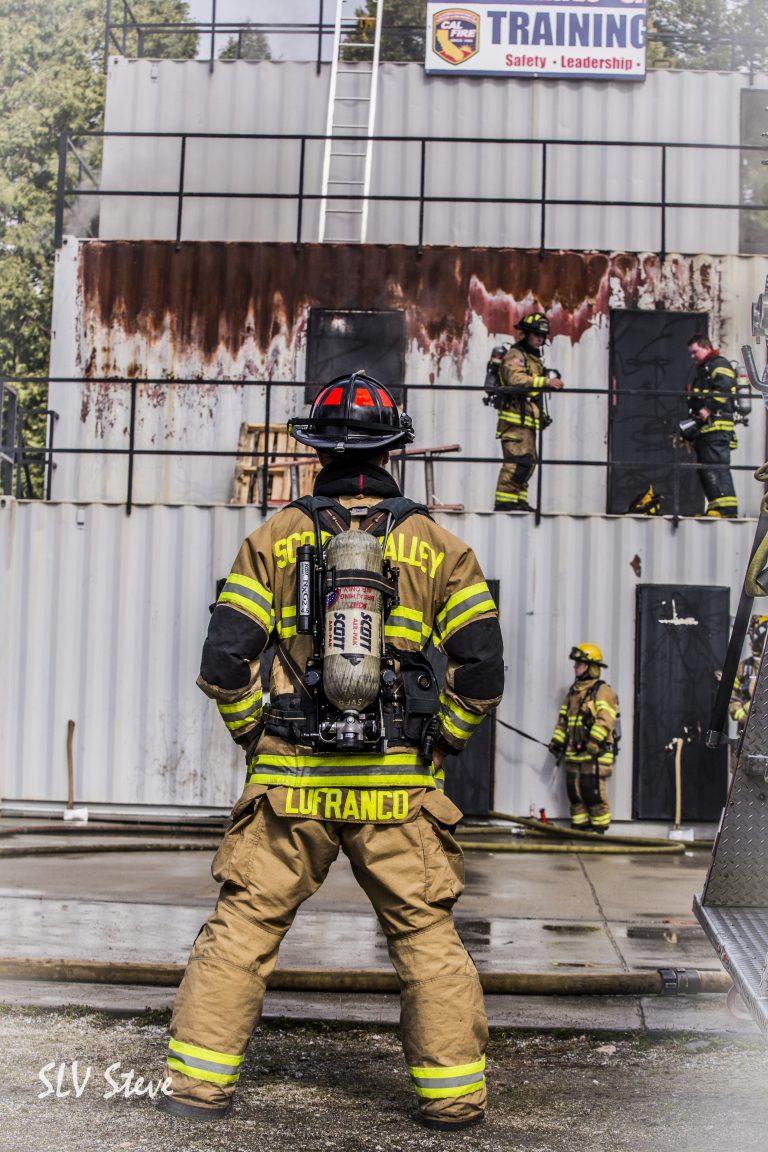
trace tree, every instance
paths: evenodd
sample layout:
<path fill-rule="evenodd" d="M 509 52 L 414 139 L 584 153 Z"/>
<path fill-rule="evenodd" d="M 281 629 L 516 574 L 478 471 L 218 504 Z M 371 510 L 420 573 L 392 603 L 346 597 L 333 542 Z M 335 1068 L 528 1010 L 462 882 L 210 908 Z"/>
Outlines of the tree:
<path fill-rule="evenodd" d="M 653 37 L 649 45 L 649 67 L 714 70 L 752 70 L 764 67 L 767 61 L 765 32 L 759 23 L 754 0 L 649 0 L 649 30 Z"/>
<path fill-rule="evenodd" d="M 104 85 L 103 62 L 105 12 L 103 0 L 0 0 L 0 376 L 45 376 L 48 369 L 54 250 L 54 229 L 59 137 L 64 130 L 77 133 L 101 129 L 103 121 Z M 187 4 L 181 0 L 137 0 L 132 6 L 138 19 L 178 22 L 189 18 Z M 48 393 L 45 384 L 20 384 L 19 391 L 24 405 L 45 407 Z M 182 46 L 189 57 L 195 55 L 197 38 L 186 32 Z M 87 156 L 98 167 L 100 141 L 93 141 Z M 179 52 L 179 40 L 170 47 Z"/>
<path fill-rule="evenodd" d="M 224 60 L 236 59 L 255 60 L 271 60 L 272 57 L 268 39 L 265 34 L 250 27 L 249 20 L 236 37 L 231 37 L 226 45 L 219 54 L 219 59 Z"/>
<path fill-rule="evenodd" d="M 424 61 L 425 55 L 426 0 L 380 0 L 383 4 L 380 57 L 381 61 Z M 373 43 L 377 0 L 366 0 L 364 7 L 354 10 L 359 24 L 355 32 L 348 33 L 345 39 L 355 44 Z M 350 46 L 343 49 L 344 60 L 370 60 L 370 51 Z"/>

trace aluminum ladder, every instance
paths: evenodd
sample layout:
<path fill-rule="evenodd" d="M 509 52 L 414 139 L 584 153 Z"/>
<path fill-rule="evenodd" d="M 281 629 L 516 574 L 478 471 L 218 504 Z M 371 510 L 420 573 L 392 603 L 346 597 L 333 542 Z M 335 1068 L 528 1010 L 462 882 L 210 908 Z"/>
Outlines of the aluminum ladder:
<path fill-rule="evenodd" d="M 320 242 L 365 242 L 368 222 L 368 197 L 370 189 L 373 142 L 384 0 L 377 0 L 373 41 L 341 41 L 343 0 L 337 0 L 335 20 L 322 175 L 318 238 Z M 370 50 L 370 61 L 352 62 L 341 59 L 347 47 Z"/>
<path fill-rule="evenodd" d="M 703 892 L 695 898 L 693 910 L 756 1024 L 768 1039 L 768 660 L 764 651 L 738 753 L 736 767 L 713 850 Z M 759 344 L 760 337 L 768 338 L 768 280 L 765 291 L 752 308 L 752 331 Z M 759 378 L 750 345 L 741 348 L 751 385 L 762 395 L 768 409 L 768 367 Z M 761 595 L 768 591 L 768 568 L 764 568 L 755 579 Z M 754 568 L 763 567 L 763 552 L 757 559 L 758 538 L 753 551 Z M 746 579 L 742 598 L 759 594 Z M 765 518 L 765 502 L 758 523 L 758 537 Z M 758 471 L 768 478 L 768 464 Z"/>

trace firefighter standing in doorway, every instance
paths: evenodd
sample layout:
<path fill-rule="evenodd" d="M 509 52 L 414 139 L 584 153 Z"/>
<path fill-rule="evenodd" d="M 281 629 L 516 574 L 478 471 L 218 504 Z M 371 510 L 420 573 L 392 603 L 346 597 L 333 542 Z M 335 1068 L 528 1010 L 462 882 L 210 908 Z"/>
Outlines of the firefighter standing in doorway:
<path fill-rule="evenodd" d="M 542 360 L 542 349 L 549 335 L 549 322 L 542 312 L 534 312 L 524 316 L 517 326 L 523 337 L 509 348 L 501 363 L 499 371 L 498 415 L 496 437 L 501 440 L 503 459 L 496 486 L 494 511 L 533 511 L 528 501 L 528 486 L 538 459 L 537 437 L 544 418 L 541 401 L 542 392 L 548 389 L 561 390 L 563 382 L 558 371 L 545 369 Z"/>
<path fill-rule="evenodd" d="M 749 633 L 750 654 L 739 664 L 729 705 L 729 714 L 737 726 L 737 745 L 740 740 L 745 726 L 754 692 L 768 629 L 768 615 L 753 615 L 750 622 Z"/>
<path fill-rule="evenodd" d="M 496 607 L 472 549 L 431 520 L 426 508 L 404 498 L 385 467 L 389 450 L 414 438 L 409 416 L 399 413 L 389 390 L 363 373 L 353 373 L 322 388 L 307 419 L 292 421 L 293 436 L 317 451 L 322 465 L 313 493 L 278 512 L 244 541 L 212 614 L 198 684 L 216 703 L 226 725 L 247 756 L 246 783 L 211 869 L 222 886 L 215 910 L 195 941 L 171 1021 L 168 1066 L 173 1088 L 161 1107 L 176 1114 L 201 1119 L 219 1118 L 231 1103 L 250 1036 L 261 1014 L 266 982 L 297 909 L 320 886 L 341 849 L 377 913 L 401 987 L 401 1035 L 423 1125 L 455 1131 L 483 1119 L 486 1100 L 484 1068 L 487 1027 L 479 976 L 454 927 L 451 908 L 463 889 L 463 859 L 452 831 L 462 814 L 444 794 L 443 758 L 462 749 L 503 690 L 503 651 Z M 259 655 L 271 643 L 276 644 L 268 707 L 263 715 Z M 448 657 L 443 685 L 438 684 L 423 651 L 431 639 Z"/>
<path fill-rule="evenodd" d="M 611 819 L 610 806 L 605 782 L 612 773 L 618 741 L 619 700 L 613 690 L 600 676 L 600 670 L 607 667 L 603 660 L 601 651 L 595 644 L 583 643 L 572 648 L 568 658 L 574 662 L 575 679 L 560 709 L 558 721 L 549 744 L 549 752 L 564 762 L 572 828 L 607 833 Z"/>
<path fill-rule="evenodd" d="M 706 335 L 696 334 L 688 343 L 690 356 L 696 365 L 696 374 L 687 396 L 691 419 L 685 423 L 689 426 L 697 458 L 700 464 L 699 479 L 706 498 L 706 515 L 710 517 L 731 518 L 738 516 L 737 499 L 729 466 L 731 449 L 735 447 L 734 430 L 734 416 L 737 388 L 737 375 L 731 363 L 714 348 Z"/>

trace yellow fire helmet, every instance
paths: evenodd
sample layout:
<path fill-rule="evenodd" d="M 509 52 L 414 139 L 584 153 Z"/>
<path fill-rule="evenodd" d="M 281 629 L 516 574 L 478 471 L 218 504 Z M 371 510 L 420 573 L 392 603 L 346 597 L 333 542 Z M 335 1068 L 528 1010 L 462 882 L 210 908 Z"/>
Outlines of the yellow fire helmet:
<path fill-rule="evenodd" d="M 595 664 L 606 669 L 607 665 L 603 660 L 602 650 L 597 645 L 587 642 L 576 645 L 572 648 L 569 655 L 569 660 L 581 662 L 589 664 Z"/>

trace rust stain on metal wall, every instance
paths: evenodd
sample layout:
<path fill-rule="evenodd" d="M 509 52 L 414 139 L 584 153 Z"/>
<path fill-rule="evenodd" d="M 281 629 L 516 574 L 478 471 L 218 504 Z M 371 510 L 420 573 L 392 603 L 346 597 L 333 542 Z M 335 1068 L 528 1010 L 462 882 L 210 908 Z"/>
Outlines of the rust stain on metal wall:
<path fill-rule="evenodd" d="M 82 244 L 80 271 L 85 342 L 99 334 L 107 341 L 84 356 L 85 375 L 125 374 L 110 355 L 112 341 L 133 337 L 131 366 L 134 374 L 141 374 L 141 349 L 164 346 L 168 376 L 180 375 L 178 364 L 193 355 L 201 378 L 215 378 L 223 360 L 232 361 L 253 344 L 269 375 L 276 363 L 273 347 L 277 339 L 293 357 L 311 307 L 359 310 L 404 309 L 407 338 L 429 356 L 453 356 L 460 374 L 473 318 L 479 318 L 489 333 L 510 333 L 521 316 L 535 306 L 550 313 L 553 333 L 577 343 L 592 325 L 607 319 L 610 307 L 691 309 L 705 303 L 717 332 L 720 304 L 718 269 L 713 262 L 677 257 L 663 263 L 653 255 L 531 251 L 471 248 L 427 248 L 422 254 L 407 246 L 307 245 L 297 249 L 292 244 L 188 243 L 177 249 L 169 242 L 92 242 Z M 241 379 L 248 379 L 248 362 L 240 365 Z"/>

